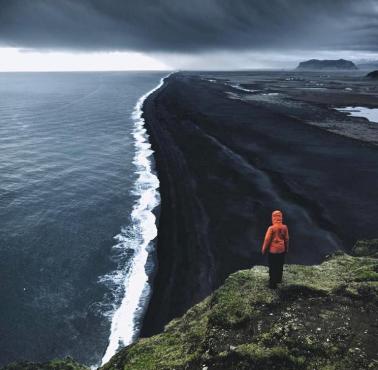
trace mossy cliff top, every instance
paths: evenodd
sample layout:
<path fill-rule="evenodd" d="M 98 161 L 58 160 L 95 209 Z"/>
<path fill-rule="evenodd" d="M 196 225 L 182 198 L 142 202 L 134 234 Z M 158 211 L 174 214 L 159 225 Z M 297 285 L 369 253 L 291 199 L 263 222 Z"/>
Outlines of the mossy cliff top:
<path fill-rule="evenodd" d="M 378 319 L 378 261 L 375 257 L 378 249 L 378 240 L 357 242 L 352 256 L 340 252 L 330 257 L 319 266 L 285 265 L 283 284 L 275 291 L 268 288 L 268 271 L 266 267 L 259 266 L 230 275 L 225 284 L 206 299 L 189 310 L 184 316 L 169 323 L 162 334 L 139 340 L 134 344 L 122 350 L 109 361 L 101 370 L 196 369 L 259 369 L 294 369 L 339 370 L 378 369 L 378 360 L 376 356 Z M 6 369 L 84 370 L 84 367 L 50 367 L 51 362 L 38 367 L 7 367 Z"/>
<path fill-rule="evenodd" d="M 378 360 L 375 356 L 377 345 L 378 263 L 377 259 L 360 255 L 373 255 L 377 252 L 378 240 L 370 242 L 359 242 L 354 250 L 361 257 L 351 256 L 342 253 L 332 256 L 319 266 L 285 265 L 283 284 L 276 290 L 267 289 L 268 271 L 266 267 L 259 266 L 230 275 L 223 286 L 206 299 L 189 310 L 184 316 L 169 323 L 163 333 L 150 338 L 142 339 L 121 351 L 101 370 L 132 369 L 259 369 L 318 369 L 337 370 L 378 368 Z"/>

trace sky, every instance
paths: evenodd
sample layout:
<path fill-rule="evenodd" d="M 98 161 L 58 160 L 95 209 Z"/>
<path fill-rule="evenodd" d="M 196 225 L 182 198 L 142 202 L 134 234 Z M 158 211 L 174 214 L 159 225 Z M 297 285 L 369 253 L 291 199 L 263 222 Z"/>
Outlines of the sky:
<path fill-rule="evenodd" d="M 314 58 L 325 59 L 378 60 L 378 0 L 64 0 L 0 0 L 0 71 L 37 70 L 105 70 L 152 69 L 164 70 L 179 69 L 227 69 L 288 68 L 295 67 L 299 61 Z"/>

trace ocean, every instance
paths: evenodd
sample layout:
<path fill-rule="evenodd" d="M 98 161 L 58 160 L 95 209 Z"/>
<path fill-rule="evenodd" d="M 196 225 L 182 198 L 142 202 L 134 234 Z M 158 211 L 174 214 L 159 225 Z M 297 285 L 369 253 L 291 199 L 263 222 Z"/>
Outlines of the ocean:
<path fill-rule="evenodd" d="M 125 345 L 137 337 L 143 314 L 151 292 L 149 277 L 154 270 L 154 240 L 156 233 L 154 209 L 159 203 L 158 180 L 155 175 L 152 154 L 141 116 L 141 106 L 146 94 L 157 86 L 167 72 L 122 72 L 68 73 L 0 73 L 0 255 L 0 366 L 18 360 L 42 361 L 68 356 L 91 366 L 99 365 L 114 354 L 120 344 Z"/>

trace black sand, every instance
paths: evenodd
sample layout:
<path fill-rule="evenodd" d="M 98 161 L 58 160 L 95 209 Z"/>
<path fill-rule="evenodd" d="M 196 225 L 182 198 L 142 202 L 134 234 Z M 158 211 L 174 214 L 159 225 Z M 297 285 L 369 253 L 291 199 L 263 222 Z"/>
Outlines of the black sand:
<path fill-rule="evenodd" d="M 158 333 L 169 320 L 180 315 L 188 308 L 218 287 L 231 272 L 265 262 L 259 251 L 273 209 L 282 209 L 291 237 L 290 252 L 287 259 L 289 263 L 313 264 L 322 261 L 326 255 L 340 248 L 350 249 L 357 239 L 378 237 L 378 146 L 335 134 L 305 122 L 297 115 L 271 109 L 263 102 L 235 98 L 235 89 L 223 83 L 214 83 L 194 75 L 179 73 L 170 77 L 162 88 L 147 99 L 144 108 L 144 114 L 154 149 L 162 199 L 157 250 L 158 268 L 154 283 L 154 292 L 142 327 L 142 336 Z"/>

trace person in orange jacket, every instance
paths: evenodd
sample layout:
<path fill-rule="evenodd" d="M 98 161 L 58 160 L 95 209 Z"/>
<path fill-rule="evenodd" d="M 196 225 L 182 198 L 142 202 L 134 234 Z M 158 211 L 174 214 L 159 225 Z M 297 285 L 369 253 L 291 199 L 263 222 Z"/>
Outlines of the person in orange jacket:
<path fill-rule="evenodd" d="M 269 287 L 275 289 L 278 283 L 282 283 L 282 278 L 285 255 L 288 251 L 289 243 L 289 238 L 288 227 L 282 222 L 283 216 L 281 211 L 277 210 L 272 213 L 272 224 L 267 230 L 262 248 L 262 254 L 268 253 L 269 275 Z"/>

